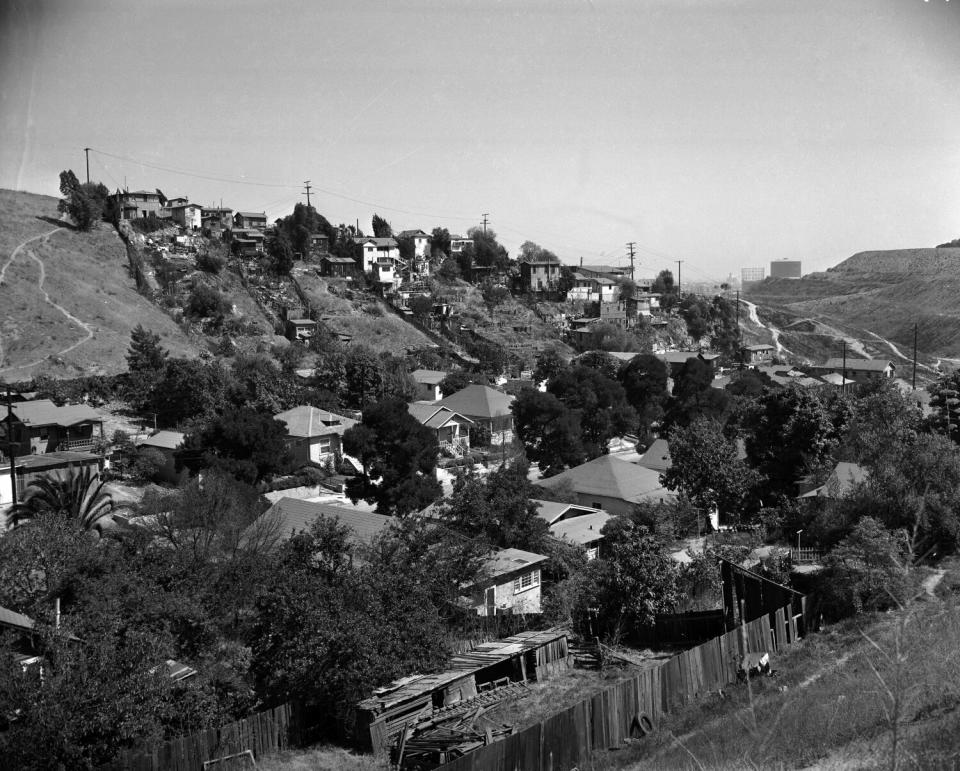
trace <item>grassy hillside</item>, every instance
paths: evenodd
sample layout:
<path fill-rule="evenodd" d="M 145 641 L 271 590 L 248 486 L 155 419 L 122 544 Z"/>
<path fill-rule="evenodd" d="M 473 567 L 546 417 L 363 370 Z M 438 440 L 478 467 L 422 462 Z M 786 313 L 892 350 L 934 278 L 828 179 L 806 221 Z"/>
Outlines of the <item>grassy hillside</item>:
<path fill-rule="evenodd" d="M 0 189 L 0 266 L 3 273 L 0 289 L 0 378 L 19 381 L 37 374 L 70 377 L 86 374 L 111 374 L 127 369 L 124 358 L 132 328 L 140 323 L 161 335 L 162 343 L 175 355 L 196 355 L 196 346 L 164 312 L 138 293 L 129 271 L 125 248 L 113 228 L 103 224 L 90 233 L 77 233 L 69 225 L 59 222 L 56 198 Z"/>
<path fill-rule="evenodd" d="M 888 339 L 908 357 L 912 354 L 915 323 L 918 331 L 918 349 L 922 358 L 931 359 L 960 357 L 960 248 L 861 252 L 826 272 L 809 275 L 799 280 L 768 280 L 748 288 L 744 296 L 761 307 L 761 314 L 773 318 L 784 333 L 782 342 L 788 349 L 798 348 L 806 357 L 815 359 L 837 354 L 840 337 L 853 338 L 871 355 L 898 358 L 895 352 L 879 338 Z M 804 339 L 810 334 L 821 336 L 820 340 Z"/>

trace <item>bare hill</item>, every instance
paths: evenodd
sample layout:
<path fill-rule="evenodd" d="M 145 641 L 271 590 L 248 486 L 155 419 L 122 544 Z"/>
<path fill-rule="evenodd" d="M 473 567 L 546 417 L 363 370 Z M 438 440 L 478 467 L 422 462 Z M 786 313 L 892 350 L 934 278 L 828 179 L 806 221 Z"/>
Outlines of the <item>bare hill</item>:
<path fill-rule="evenodd" d="M 177 356 L 196 356 L 197 348 L 168 315 L 137 292 L 135 282 L 129 271 L 125 247 L 113 228 L 103 224 L 87 234 L 75 231 L 69 224 L 59 221 L 56 198 L 0 189 L 0 209 L 5 213 L 0 222 L 0 379 L 23 380 L 37 374 L 70 377 L 86 374 L 110 374 L 126 370 L 125 356 L 132 328 L 139 323 L 161 335 L 163 345 Z"/>
<path fill-rule="evenodd" d="M 768 280 L 748 288 L 744 295 L 759 306 L 761 315 L 775 318 L 784 347 L 804 350 L 806 358 L 814 359 L 834 355 L 842 338 L 854 343 L 853 354 L 898 358 L 897 351 L 911 357 L 916 324 L 919 355 L 936 365 L 940 359 L 960 357 L 960 247 L 859 252 L 826 272 L 810 274 L 798 280 Z M 803 335 L 826 335 L 826 339 L 813 343 Z M 855 350 L 858 344 L 864 352 Z"/>

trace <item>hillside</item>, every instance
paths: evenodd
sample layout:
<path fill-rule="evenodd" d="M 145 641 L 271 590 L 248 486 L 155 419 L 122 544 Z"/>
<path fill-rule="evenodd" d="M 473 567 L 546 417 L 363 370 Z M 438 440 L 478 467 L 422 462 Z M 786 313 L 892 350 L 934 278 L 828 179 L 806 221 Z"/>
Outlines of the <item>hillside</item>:
<path fill-rule="evenodd" d="M 847 339 L 851 354 L 890 357 L 896 362 L 912 357 L 915 323 L 917 328 L 919 358 L 934 367 L 940 359 L 960 358 L 960 248 L 938 248 L 859 252 L 826 272 L 811 274 L 799 280 L 768 280 L 748 287 L 743 296 L 758 305 L 761 321 L 780 329 L 780 343 L 800 358 L 818 360 L 839 354 L 840 340 Z"/>
<path fill-rule="evenodd" d="M 80 233 L 59 220 L 56 198 L 0 189 L 0 209 L 5 213 L 0 223 L 0 379 L 22 380 L 38 374 L 67 377 L 89 374 L 112 374 L 126 369 L 125 355 L 132 328 L 139 323 L 159 334 L 163 344 L 175 356 L 196 356 L 197 347 L 167 314 L 137 292 L 135 281 L 129 271 L 125 247 L 113 228 L 104 224 L 88 233 Z"/>

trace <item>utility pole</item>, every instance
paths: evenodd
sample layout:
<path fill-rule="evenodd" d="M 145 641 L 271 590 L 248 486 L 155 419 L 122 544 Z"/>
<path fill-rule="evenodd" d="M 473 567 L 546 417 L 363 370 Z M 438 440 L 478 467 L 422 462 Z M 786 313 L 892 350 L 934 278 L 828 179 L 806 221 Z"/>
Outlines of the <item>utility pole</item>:
<path fill-rule="evenodd" d="M 12 503 L 14 505 L 18 504 L 17 491 L 17 484 L 15 463 L 16 453 L 16 447 L 13 441 L 13 425 L 12 400 L 10 386 L 6 386 L 6 395 L 7 415 L 6 420 L 7 426 L 6 435 L 7 451 L 9 454 L 10 476 Z"/>
<path fill-rule="evenodd" d="M 627 247 L 629 254 L 628 254 L 630 262 L 630 273 L 631 281 L 635 280 L 634 279 L 634 268 L 635 250 L 636 242 L 628 242 Z"/>
<path fill-rule="evenodd" d="M 89 160 L 89 152 L 91 148 L 84 148 L 86 159 L 86 181 L 89 185 L 90 181 Z"/>
<path fill-rule="evenodd" d="M 311 187 L 310 180 L 304 181 L 305 190 L 306 188 L 307 207 L 310 208 L 310 193 Z"/>
<path fill-rule="evenodd" d="M 744 352 L 742 340 L 742 331 L 740 325 L 740 291 L 736 290 L 736 321 L 738 332 L 738 350 L 739 368 L 742 372 L 744 368 Z"/>
<path fill-rule="evenodd" d="M 915 392 L 916 388 L 917 355 L 918 335 L 918 324 L 915 322 L 914 333 L 913 358 L 912 379 L 912 388 Z"/>
<path fill-rule="evenodd" d="M 681 265 L 684 260 L 677 260 L 678 269 L 677 276 L 677 291 L 678 299 L 681 295 Z"/>
<path fill-rule="evenodd" d="M 486 235 L 487 225 L 488 223 L 489 213 L 482 213 L 482 223 L 484 235 Z"/>

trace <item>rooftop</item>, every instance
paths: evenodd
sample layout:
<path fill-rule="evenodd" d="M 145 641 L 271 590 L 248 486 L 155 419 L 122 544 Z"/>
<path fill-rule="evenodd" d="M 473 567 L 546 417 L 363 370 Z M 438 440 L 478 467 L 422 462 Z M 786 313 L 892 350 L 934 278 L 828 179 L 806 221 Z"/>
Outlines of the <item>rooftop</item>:
<path fill-rule="evenodd" d="M 568 518 L 551 525 L 550 532 L 556 538 L 580 545 L 587 544 L 602 538 L 602 529 L 607 522 L 614 517 L 605 511 L 596 511 L 596 512 Z"/>
<path fill-rule="evenodd" d="M 472 423 L 470 419 L 446 407 L 428 402 L 413 402 L 408 405 L 408 412 L 422 424 L 429 428 L 438 429 L 457 418 Z"/>
<path fill-rule="evenodd" d="M 538 554 L 514 548 L 496 550 L 484 563 L 483 570 L 490 577 L 502 576 L 546 561 L 548 557 Z"/>
<path fill-rule="evenodd" d="M 888 367 L 896 369 L 891 361 L 885 359 L 881 360 L 868 359 L 838 358 L 829 358 L 822 368 L 831 369 L 845 369 L 851 371 L 884 372 Z"/>
<path fill-rule="evenodd" d="M 472 384 L 449 396 L 434 403 L 443 406 L 468 417 L 490 418 L 511 415 L 511 406 L 515 397 L 488 386 Z"/>
<path fill-rule="evenodd" d="M 543 500 L 541 499 L 531 499 L 531 502 L 537 504 L 537 516 L 551 525 L 567 518 L 573 518 L 599 512 L 600 510 L 574 503 L 567 503 Z"/>
<path fill-rule="evenodd" d="M 140 446 L 154 447 L 164 449 L 176 449 L 182 446 L 185 436 L 183 433 L 170 430 L 160 430 L 149 436 L 136 442 Z"/>
<path fill-rule="evenodd" d="M 440 383 L 449 373 L 442 371 L 423 369 L 417 369 L 410 374 L 415 382 L 423 384 L 436 385 Z"/>
<path fill-rule="evenodd" d="M 539 482 L 541 486 L 550 489 L 568 481 L 576 493 L 610 497 L 629 502 L 675 498 L 675 493 L 664 488 L 660 481 L 660 473 L 610 455 L 604 455 Z"/>
<path fill-rule="evenodd" d="M 665 439 L 659 438 L 654 441 L 637 462 L 640 466 L 660 472 L 665 471 L 671 467 L 672 463 L 669 450 L 669 442 Z"/>
<path fill-rule="evenodd" d="M 391 517 L 329 504 L 284 497 L 275 503 L 260 516 L 257 521 L 272 516 L 277 516 L 279 521 L 278 537 L 282 540 L 287 540 L 300 533 L 308 531 L 319 518 L 336 519 L 350 530 L 352 543 L 369 543 L 379 534 L 388 528 L 392 521 Z"/>
<path fill-rule="evenodd" d="M 102 417 L 94 410 L 86 404 L 57 406 L 51 400 L 44 400 L 25 401 L 12 404 L 12 411 L 18 420 L 28 426 L 46 426 L 53 425 L 68 427 L 87 422 L 102 422 Z"/>
<path fill-rule="evenodd" d="M 88 452 L 70 451 L 60 451 L 41 454 L 18 456 L 15 461 L 17 466 L 30 471 L 37 471 L 73 465 L 88 465 L 92 463 L 99 463 L 100 459 L 97 455 Z"/>
<path fill-rule="evenodd" d="M 356 425 L 357 421 L 311 406 L 305 405 L 293 408 L 275 415 L 275 419 L 286 424 L 288 436 L 308 438 L 333 435 L 341 435 L 349 428 Z M 294 324 L 303 320 L 293 320 Z"/>

